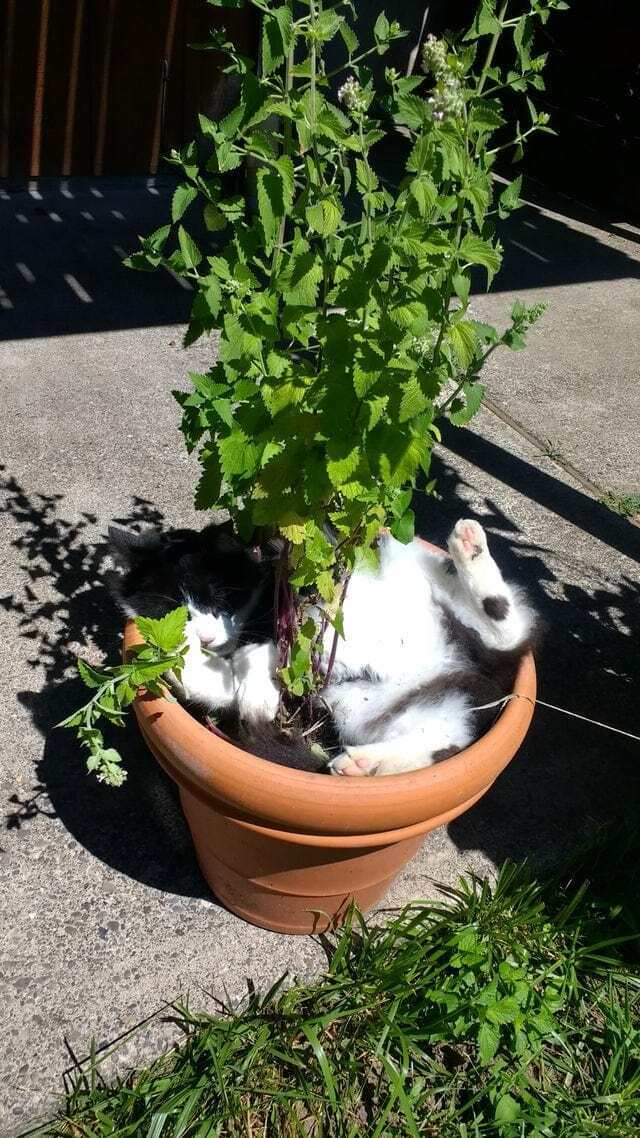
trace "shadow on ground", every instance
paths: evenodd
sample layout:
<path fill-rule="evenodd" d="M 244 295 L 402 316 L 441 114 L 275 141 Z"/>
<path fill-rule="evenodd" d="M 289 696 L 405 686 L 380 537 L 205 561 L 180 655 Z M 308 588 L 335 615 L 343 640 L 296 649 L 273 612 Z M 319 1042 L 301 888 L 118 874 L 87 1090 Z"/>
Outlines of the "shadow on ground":
<path fill-rule="evenodd" d="M 105 586 L 106 544 L 90 540 L 97 519 L 91 514 L 66 519 L 63 495 L 29 493 L 9 475 L 5 476 L 6 510 L 20 534 L 14 542 L 22 559 L 24 586 L 20 592 L 0 599 L 3 608 L 15 619 L 17 635 L 34 645 L 29 664 L 45 686 L 19 694 L 45 744 L 33 787 L 26 795 L 7 804 L 7 826 L 23 830 L 27 842 L 30 825 L 57 815 L 74 837 L 99 858 L 122 873 L 158 889 L 190 896 L 207 896 L 173 788 L 143 747 L 133 723 L 117 735 L 130 773 L 124 788 L 114 791 L 88 778 L 72 732 L 56 731 L 53 725 L 83 702 L 86 690 L 70 671 L 76 652 L 95 662 L 118 655 L 120 623 Z M 554 862 L 599 823 L 621 818 L 640 804 L 639 744 L 538 707 L 526 745 L 489 794 L 472 811 L 448 826 L 451 838 L 461 850 L 481 849 L 498 865 L 505 857 L 529 856 L 541 862 Z M 523 583 L 546 624 L 546 639 L 539 668 L 540 696 L 548 701 L 637 733 L 634 657 L 640 631 L 640 585 L 627 577 L 610 584 L 599 571 L 594 585 L 575 583 L 582 573 L 579 547 L 563 579 L 552 552 L 526 542 L 497 503 L 485 497 L 479 518 L 488 530 L 493 551 L 508 576 Z M 615 548 L 637 555 L 638 530 L 582 494 L 471 432 L 458 430 L 453 438 L 456 448 L 485 472 L 527 490 L 530 497 Z M 436 473 L 442 500 L 422 499 L 419 505 L 420 530 L 441 545 L 457 517 L 469 513 L 464 484 L 454 469 L 439 461 Z M 163 523 L 163 515 L 152 503 L 138 498 L 119 523 L 134 526 Z"/>
<path fill-rule="evenodd" d="M 170 279 L 165 272 L 145 274 L 143 288 L 139 274 L 123 267 L 122 258 L 138 247 L 138 237 L 166 224 L 176 180 L 170 176 L 154 179 L 43 179 L 37 183 L 0 187 L 0 339 L 16 339 L 182 323 L 187 320 L 193 296 L 189 282 Z M 505 266 L 494 283 L 493 292 L 638 277 L 639 263 L 621 249 L 606 243 L 605 234 L 618 232 L 596 213 L 585 219 L 602 230 L 603 238 L 541 213 L 537 206 L 529 205 L 517 212 L 500 230 L 507 254 Z M 393 182 L 401 155 L 392 150 L 381 162 Z M 562 209 L 585 221 L 584 208 L 563 198 Z M 537 188 L 540 203 L 558 204 L 554 197 Z M 213 240 L 210 235 L 199 234 L 204 242 Z M 188 223 L 192 229 L 196 219 L 189 214 Z M 484 291 L 484 279 L 478 281 L 478 291 Z"/>
<path fill-rule="evenodd" d="M 116 659 L 120 650 L 121 619 L 107 590 L 108 562 L 106 542 L 92 540 L 97 520 L 94 514 L 83 514 L 71 520 L 65 517 L 64 495 L 29 493 L 6 472 L 2 478 L 5 502 L 0 511 L 11 516 L 20 533 L 15 540 L 24 573 L 24 586 L 18 593 L 0 597 L 1 608 L 15 618 L 17 635 L 33 647 L 27 662 L 41 688 L 18 693 L 44 743 L 42 757 L 36 762 L 34 783 L 26 793 L 12 796 L 5 807 L 5 827 L 23 831 L 27 842 L 30 825 L 57 816 L 83 846 L 114 869 L 157 889 L 197 897 L 209 896 L 198 869 L 173 784 L 162 773 L 140 739 L 133 719 L 123 730 L 113 729 L 113 742 L 122 751 L 129 774 L 124 786 L 115 791 L 88 776 L 73 731 L 57 730 L 54 725 L 86 701 L 87 691 L 74 670 L 77 653 L 94 663 Z M 134 497 L 130 511 L 114 521 L 132 527 L 163 524 L 163 515 L 151 502 Z"/>
<path fill-rule="evenodd" d="M 488 531 L 493 554 L 508 578 L 522 585 L 543 621 L 544 637 L 538 665 L 538 696 L 547 702 L 638 735 L 637 702 L 637 645 L 640 634 L 640 582 L 624 575 L 609 581 L 599 567 L 592 581 L 594 550 L 581 536 L 587 534 L 637 560 L 640 552 L 640 530 L 588 497 L 468 430 L 448 431 L 443 441 L 484 472 L 515 488 L 576 528 L 576 557 L 558 556 L 557 551 L 528 543 L 496 501 L 485 497 L 475 515 Z M 636 815 L 640 804 L 640 743 L 538 706 L 526 741 L 519 754 L 482 801 L 447 827 L 451 838 L 461 850 L 482 850 L 497 866 L 503 859 L 529 857 L 540 863 L 551 863 L 561 858 L 598 825 Z M 461 514 L 474 516 L 463 491 L 471 489 L 450 466 L 438 460 L 434 470 L 442 500 L 422 499 L 418 505 L 419 529 L 442 546 L 451 527 Z M 591 571 L 582 564 L 591 558 Z"/>

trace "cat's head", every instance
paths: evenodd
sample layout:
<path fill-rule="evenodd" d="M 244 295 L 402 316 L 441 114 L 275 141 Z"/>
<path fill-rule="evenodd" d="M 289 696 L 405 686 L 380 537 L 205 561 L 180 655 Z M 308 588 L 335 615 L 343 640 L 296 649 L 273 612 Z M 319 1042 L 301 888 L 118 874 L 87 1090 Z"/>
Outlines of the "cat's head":
<path fill-rule="evenodd" d="M 266 565 L 251 548 L 244 546 L 235 536 L 229 523 L 211 524 L 199 533 L 193 530 L 149 531 L 140 534 L 113 526 L 109 527 L 110 554 L 122 571 L 113 590 L 127 614 L 160 617 L 176 607 L 186 604 L 190 617 L 189 624 L 205 646 L 220 649 L 232 644 L 241 630 L 244 611 L 253 604 L 265 581 Z"/>

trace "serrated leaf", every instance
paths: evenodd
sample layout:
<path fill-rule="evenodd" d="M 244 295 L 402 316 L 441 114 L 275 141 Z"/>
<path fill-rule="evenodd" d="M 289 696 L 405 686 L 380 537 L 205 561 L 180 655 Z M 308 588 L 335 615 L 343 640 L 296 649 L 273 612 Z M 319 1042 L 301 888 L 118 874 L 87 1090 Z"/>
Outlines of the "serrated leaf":
<path fill-rule="evenodd" d="M 500 217 L 504 219 L 513 211 L 521 207 L 523 203 L 520 199 L 520 195 L 522 187 L 522 175 L 520 175 L 504 189 L 499 198 L 498 203 Z"/>
<path fill-rule="evenodd" d="M 403 544 L 408 544 L 412 542 L 415 534 L 415 515 L 413 510 L 409 509 L 391 526 L 391 533 L 397 540 Z"/>
<path fill-rule="evenodd" d="M 202 261 L 202 255 L 196 243 L 181 224 L 178 231 L 178 240 L 186 268 L 195 268 Z"/>
<path fill-rule="evenodd" d="M 478 1035 L 478 1051 L 481 1062 L 486 1063 L 490 1062 L 494 1057 L 498 1049 L 500 1036 L 498 1027 L 486 1021 L 481 1024 Z"/>
<path fill-rule="evenodd" d="M 459 406 L 454 403 L 449 413 L 449 419 L 454 425 L 461 426 L 466 424 L 472 419 L 479 409 L 481 405 L 484 392 L 484 386 L 476 381 L 471 383 L 465 383 L 462 389 L 464 397 L 464 403 L 460 397 L 457 401 Z"/>
<path fill-rule="evenodd" d="M 305 214 L 310 227 L 321 236 L 329 236 L 339 228 L 342 216 L 339 206 L 331 199 L 326 199 L 307 207 Z"/>
<path fill-rule="evenodd" d="M 208 230 L 212 232 L 218 231 L 225 228 L 228 223 L 226 215 L 220 210 L 216 204 L 208 203 L 205 207 L 203 213 L 204 222 Z"/>
<path fill-rule="evenodd" d="M 412 376 L 404 386 L 398 416 L 398 421 L 402 423 L 417 416 L 429 405 L 430 401 L 428 397 L 423 392 L 417 377 Z"/>
<path fill-rule="evenodd" d="M 311 306 L 315 304 L 319 283 L 323 276 L 322 264 L 316 252 L 308 251 L 291 258 L 279 278 L 278 283 L 287 304 L 294 306 Z"/>
<path fill-rule="evenodd" d="M 206 448 L 200 455 L 202 470 L 196 489 L 194 503 L 196 510 L 201 510 L 214 508 L 218 505 L 221 491 L 222 474 L 217 453 Z"/>
<path fill-rule="evenodd" d="M 476 336 L 474 324 L 470 321 L 459 321 L 448 329 L 448 339 L 463 370 L 466 371 L 470 366 L 474 358 L 476 346 Z"/>
<path fill-rule="evenodd" d="M 404 94 L 399 96 L 393 118 L 396 123 L 407 126 L 415 130 L 419 129 L 426 124 L 430 114 L 428 105 L 424 99 L 412 94 Z"/>
<path fill-rule="evenodd" d="M 473 234 L 467 233 L 460 244 L 460 254 L 462 259 L 471 263 L 486 267 L 489 286 L 493 277 L 500 267 L 502 259 L 501 253 L 488 242 Z"/>
<path fill-rule="evenodd" d="M 219 438 L 216 443 L 219 455 L 222 472 L 226 479 L 233 479 L 239 476 L 247 477 L 253 473 L 259 464 L 260 453 L 258 445 L 252 441 L 240 430 L 236 429 L 224 438 Z"/>
<path fill-rule="evenodd" d="M 171 209 L 172 222 L 178 222 L 189 206 L 198 197 L 198 190 L 194 185 L 187 183 L 181 183 L 175 190 L 172 198 Z"/>
<path fill-rule="evenodd" d="M 518 1004 L 514 998 L 510 997 L 505 997 L 494 1004 L 488 1006 L 486 1010 L 487 1017 L 491 1022 L 499 1025 L 511 1023 L 517 1018 L 520 1010 Z"/>
<path fill-rule="evenodd" d="M 98 689 L 103 686 L 107 677 L 91 667 L 90 665 L 80 658 L 76 661 L 79 674 L 86 686 L 93 689 Z"/>
<path fill-rule="evenodd" d="M 359 46 L 359 41 L 357 36 L 351 27 L 343 20 L 339 27 L 339 31 L 350 57 L 352 56 Z"/>
<path fill-rule="evenodd" d="M 437 189 L 432 179 L 428 175 L 424 174 L 413 180 L 409 187 L 409 191 L 417 205 L 420 216 L 425 217 L 431 211 L 437 200 Z"/>
<path fill-rule="evenodd" d="M 504 124 L 506 120 L 501 112 L 501 103 L 496 99 L 476 99 L 473 103 L 469 115 L 469 125 L 471 130 L 480 133 L 492 132 Z"/>
<path fill-rule="evenodd" d="M 495 7 L 494 0 L 482 0 L 482 4 L 477 11 L 470 29 L 464 36 L 465 41 L 472 40 L 487 35 L 492 35 L 500 31 L 500 23 L 495 15 Z"/>
<path fill-rule="evenodd" d="M 293 41 L 294 32 L 292 11 L 286 5 L 270 12 L 265 11 L 262 21 L 262 69 L 265 76 L 271 74 L 284 59 Z"/>
<path fill-rule="evenodd" d="M 224 140 L 216 145 L 216 164 L 219 172 L 228 172 L 239 167 L 242 161 L 242 153 L 235 148 L 229 140 Z"/>
<path fill-rule="evenodd" d="M 384 45 L 388 44 L 390 37 L 390 26 L 389 21 L 384 11 L 380 11 L 373 28 L 374 37 L 378 45 Z"/>
<path fill-rule="evenodd" d="M 136 626 L 146 642 L 168 653 L 173 652 L 179 648 L 184 640 L 186 624 L 189 615 L 186 606 L 180 606 L 159 619 L 154 619 L 146 617 L 135 617 Z"/>
<path fill-rule="evenodd" d="M 361 453 L 358 446 L 336 440 L 330 440 L 327 449 L 328 458 L 327 465 L 327 473 L 332 484 L 337 487 L 348 480 L 357 469 L 361 458 Z"/>

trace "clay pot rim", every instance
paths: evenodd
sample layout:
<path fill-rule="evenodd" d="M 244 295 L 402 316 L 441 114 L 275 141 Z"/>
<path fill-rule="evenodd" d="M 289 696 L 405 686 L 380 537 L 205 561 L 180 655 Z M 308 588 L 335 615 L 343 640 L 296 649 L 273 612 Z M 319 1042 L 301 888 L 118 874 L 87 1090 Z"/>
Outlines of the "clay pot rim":
<path fill-rule="evenodd" d="M 211 732 L 178 703 L 145 695 L 136 700 L 135 711 L 147 741 L 174 740 L 169 750 L 161 744 L 162 765 L 180 783 L 232 810 L 268 828 L 289 828 L 296 817 L 295 831 L 327 836 L 377 834 L 420 824 L 425 817 L 424 804 L 444 795 L 462 802 L 482 787 L 485 791 L 506 765 L 525 736 L 532 717 L 536 691 L 536 674 L 532 653 L 527 653 L 521 660 L 514 687 L 517 698 L 509 700 L 487 732 L 467 748 L 448 759 L 420 770 L 378 778 L 338 778 L 293 769 L 264 760 Z M 142 639 L 131 619 L 125 626 L 124 652 Z M 398 805 L 391 828 L 381 820 L 388 817 L 390 800 Z M 442 554 L 440 549 L 425 542 L 435 553 Z M 303 802 L 305 818 L 298 816 Z"/>

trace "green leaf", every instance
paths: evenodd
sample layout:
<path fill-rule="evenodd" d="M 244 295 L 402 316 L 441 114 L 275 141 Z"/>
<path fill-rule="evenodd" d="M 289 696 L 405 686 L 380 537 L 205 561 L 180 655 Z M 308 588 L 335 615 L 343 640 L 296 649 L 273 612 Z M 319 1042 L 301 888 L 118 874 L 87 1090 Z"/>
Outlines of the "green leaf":
<path fill-rule="evenodd" d="M 284 59 L 292 45 L 294 36 L 293 18 L 291 10 L 286 5 L 270 12 L 265 12 L 262 21 L 262 68 L 265 76 L 271 74 Z"/>
<path fill-rule="evenodd" d="M 389 21 L 384 12 L 385 11 L 381 11 L 376 20 L 373 29 L 374 37 L 379 48 L 388 45 L 390 37 L 390 26 Z"/>
<path fill-rule="evenodd" d="M 222 472 L 226 479 L 232 479 L 238 476 L 246 477 L 252 474 L 258 466 L 260 454 L 260 447 L 248 438 L 241 430 L 236 429 L 227 436 L 217 440 L 217 445 Z"/>
<path fill-rule="evenodd" d="M 495 5 L 494 0 L 482 0 L 482 4 L 477 11 L 470 29 L 464 36 L 465 41 L 476 39 L 485 35 L 492 35 L 500 30 L 501 25 L 495 15 Z"/>
<path fill-rule="evenodd" d="M 465 307 L 468 303 L 470 287 L 470 281 L 468 277 L 461 273 L 458 273 L 453 276 L 452 281 L 455 293 Z"/>
<path fill-rule="evenodd" d="M 311 306 L 315 305 L 319 283 L 323 276 L 323 270 L 321 260 L 315 252 L 309 251 L 290 258 L 278 281 L 286 303 L 293 306 Z"/>
<path fill-rule="evenodd" d="M 398 415 L 398 421 L 402 423 L 419 415 L 430 404 L 430 400 L 424 393 L 417 378 L 413 375 L 404 387 Z"/>
<path fill-rule="evenodd" d="M 93 668 L 79 657 L 76 662 L 79 674 L 86 686 L 90 688 L 97 689 L 101 688 L 107 678 L 104 674 Z"/>
<path fill-rule="evenodd" d="M 339 228 L 342 217 L 340 209 L 332 199 L 325 199 L 306 208 L 305 215 L 310 227 L 321 236 L 329 236 Z"/>
<path fill-rule="evenodd" d="M 394 119 L 398 124 L 407 126 L 412 129 L 417 130 L 424 126 L 429 119 L 430 114 L 428 105 L 424 99 L 412 94 L 404 94 L 399 96 L 394 114 Z"/>
<path fill-rule="evenodd" d="M 332 484 L 337 487 L 346 482 L 359 466 L 361 455 L 359 447 L 348 442 L 343 442 L 339 440 L 331 440 L 327 447 L 328 460 L 327 465 L 327 473 Z"/>
<path fill-rule="evenodd" d="M 464 372 L 469 368 L 474 358 L 476 347 L 476 337 L 474 324 L 470 321 L 459 321 L 448 329 L 448 338 L 459 362 Z"/>
<path fill-rule="evenodd" d="M 467 233 L 460 244 L 460 254 L 462 259 L 473 264 L 477 264 L 485 267 L 487 271 L 488 286 L 501 265 L 502 257 L 500 251 L 492 246 L 489 242 L 471 233 Z"/>
<path fill-rule="evenodd" d="M 228 220 L 224 213 L 219 208 L 217 204 L 209 203 L 205 207 L 203 213 L 204 222 L 208 230 L 213 232 L 224 229 L 228 225 Z"/>
<path fill-rule="evenodd" d="M 222 474 L 217 452 L 206 448 L 201 452 L 200 459 L 202 466 L 202 472 L 196 488 L 194 503 L 196 510 L 200 510 L 214 508 L 218 505 L 221 491 Z"/>
<path fill-rule="evenodd" d="M 359 45 L 358 37 L 349 25 L 343 20 L 340 25 L 339 30 L 340 34 L 347 48 L 350 58 L 357 49 Z"/>
<path fill-rule="evenodd" d="M 521 207 L 523 203 L 520 199 L 520 195 L 522 187 L 522 175 L 520 175 L 508 185 L 500 195 L 498 203 L 499 215 L 501 219 L 508 217 L 511 212 Z"/>
<path fill-rule="evenodd" d="M 463 385 L 462 391 L 464 395 L 464 403 L 460 398 L 452 404 L 452 408 L 449 413 L 449 419 L 454 425 L 461 426 L 466 424 L 472 419 L 479 409 L 481 405 L 484 393 L 484 389 L 483 385 L 477 382 L 470 382 Z"/>
<path fill-rule="evenodd" d="M 505 119 L 502 113 L 501 103 L 496 99 L 476 99 L 472 104 L 469 116 L 469 125 L 471 130 L 477 133 L 493 132 L 505 123 Z"/>
<path fill-rule="evenodd" d="M 178 231 L 178 238 L 180 247 L 185 264 L 188 269 L 197 267 L 202 259 L 202 255 L 196 243 L 181 225 Z"/>
<path fill-rule="evenodd" d="M 494 1057 L 498 1049 L 500 1036 L 498 1027 L 486 1021 L 480 1026 L 478 1037 L 478 1051 L 481 1062 L 486 1063 L 490 1062 Z"/>
<path fill-rule="evenodd" d="M 517 1101 L 509 1094 L 504 1094 L 497 1102 L 495 1108 L 495 1120 L 498 1122 L 516 1122 L 520 1116 L 520 1107 Z"/>
<path fill-rule="evenodd" d="M 514 998 L 510 997 L 505 997 L 493 1004 L 488 1006 L 486 1010 L 487 1017 L 493 1024 L 505 1024 L 512 1023 L 518 1017 L 520 1010 L 518 1004 Z"/>
<path fill-rule="evenodd" d="M 184 640 L 186 624 L 188 617 L 188 609 L 184 605 L 173 610 L 160 619 L 154 619 L 146 617 L 135 617 L 136 626 L 146 642 L 168 653 L 173 652 L 181 646 Z"/>
<path fill-rule="evenodd" d="M 216 151 L 216 164 L 219 172 L 227 172 L 239 167 L 242 161 L 242 153 L 233 146 L 231 142 L 224 140 L 217 144 Z"/>
<path fill-rule="evenodd" d="M 411 182 L 409 189 L 411 195 L 417 204 L 419 213 L 421 217 L 425 217 L 431 211 L 435 204 L 438 196 L 436 187 L 432 179 L 427 174 L 422 174 Z"/>
<path fill-rule="evenodd" d="M 403 544 L 409 544 L 413 540 L 415 533 L 415 515 L 413 510 L 407 510 L 391 527 L 391 533 L 397 540 Z"/>
<path fill-rule="evenodd" d="M 188 207 L 198 196 L 198 190 L 194 185 L 187 183 L 181 183 L 176 189 L 172 197 L 171 210 L 172 222 L 178 222 Z"/>

